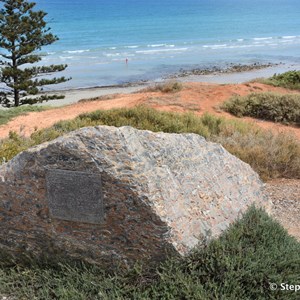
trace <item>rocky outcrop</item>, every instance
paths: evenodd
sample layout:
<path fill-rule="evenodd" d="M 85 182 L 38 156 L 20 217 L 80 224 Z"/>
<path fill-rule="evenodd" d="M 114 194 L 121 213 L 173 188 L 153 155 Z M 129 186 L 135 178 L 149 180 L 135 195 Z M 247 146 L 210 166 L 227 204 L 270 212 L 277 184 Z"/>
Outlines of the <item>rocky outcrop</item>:
<path fill-rule="evenodd" d="M 264 206 L 267 202 L 262 193 L 262 184 L 257 175 L 249 166 L 227 152 L 221 145 L 208 142 L 201 136 L 194 134 L 170 134 L 136 130 L 130 127 L 119 128 L 104 126 L 84 128 L 25 151 L 0 168 L 0 248 L 8 251 L 17 256 L 25 252 L 37 257 L 47 255 L 52 257 L 56 255 L 81 259 L 91 262 L 112 265 L 117 262 L 132 263 L 138 260 L 161 260 L 168 251 L 185 255 L 204 238 L 217 236 L 232 222 L 253 203 Z"/>

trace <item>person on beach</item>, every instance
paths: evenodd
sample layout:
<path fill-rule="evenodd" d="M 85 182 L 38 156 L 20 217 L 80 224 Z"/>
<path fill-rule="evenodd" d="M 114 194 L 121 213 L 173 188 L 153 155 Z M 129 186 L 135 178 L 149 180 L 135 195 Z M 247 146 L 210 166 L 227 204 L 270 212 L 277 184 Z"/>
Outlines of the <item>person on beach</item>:
<path fill-rule="evenodd" d="M 126 65 L 128 64 L 128 58 L 125 59 Z"/>

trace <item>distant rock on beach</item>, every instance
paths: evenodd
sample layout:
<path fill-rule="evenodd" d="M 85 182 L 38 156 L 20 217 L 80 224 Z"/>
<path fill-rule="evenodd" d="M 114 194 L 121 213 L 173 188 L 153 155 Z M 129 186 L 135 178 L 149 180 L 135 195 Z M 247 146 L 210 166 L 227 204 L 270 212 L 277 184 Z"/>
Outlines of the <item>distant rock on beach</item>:
<path fill-rule="evenodd" d="M 244 212 L 253 203 L 260 206 L 266 206 L 268 202 L 263 193 L 263 185 L 258 176 L 247 164 L 230 154 L 219 144 L 208 142 L 201 136 L 194 134 L 172 134 L 143 131 L 128 127 L 117 128 L 106 126 L 98 126 L 81 129 L 23 152 L 7 163 L 0 167 L 0 248 L 9 252 L 17 257 L 26 253 L 36 257 L 65 257 L 105 265 L 111 267 L 119 263 L 132 264 L 138 260 L 161 261 L 167 253 L 174 252 L 184 256 L 199 243 L 217 236 Z"/>
<path fill-rule="evenodd" d="M 174 79 L 191 76 L 196 75 L 196 76 L 203 75 L 208 75 L 212 74 L 214 75 L 221 74 L 225 74 L 236 73 L 245 72 L 267 68 L 273 67 L 278 65 L 280 64 L 270 63 L 269 63 L 264 64 L 256 62 L 258 63 L 246 64 L 232 64 L 234 63 L 229 64 L 224 67 L 215 66 L 207 68 L 197 68 L 189 70 L 182 69 L 178 72 L 174 74 L 167 76 L 168 79 Z"/>

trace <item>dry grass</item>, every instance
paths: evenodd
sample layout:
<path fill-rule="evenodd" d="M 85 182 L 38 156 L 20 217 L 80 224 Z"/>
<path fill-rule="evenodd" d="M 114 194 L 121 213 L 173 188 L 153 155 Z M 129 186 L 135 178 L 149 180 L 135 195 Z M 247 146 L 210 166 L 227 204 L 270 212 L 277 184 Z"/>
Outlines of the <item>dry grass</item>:
<path fill-rule="evenodd" d="M 205 113 L 201 118 L 190 113 L 181 114 L 175 113 L 159 112 L 144 106 L 140 106 L 129 109 L 116 109 L 108 111 L 96 111 L 92 113 L 84 114 L 70 121 L 62 121 L 49 128 L 37 131 L 28 138 L 21 137 L 15 133 L 11 133 L 10 138 L 0 141 L 0 160 L 5 161 L 9 160 L 18 153 L 34 145 L 40 144 L 46 141 L 52 140 L 59 136 L 76 129 L 88 126 L 104 125 L 115 126 L 131 126 L 140 129 L 156 132 L 160 131 L 172 133 L 194 133 L 199 134 L 207 138 L 208 140 L 221 143 L 229 152 L 251 165 L 254 170 L 264 179 L 283 177 L 288 178 L 300 178 L 300 142 L 294 137 L 287 134 L 275 134 L 271 132 L 265 131 L 255 126 L 245 122 L 233 120 L 228 120 L 211 115 Z"/>
<path fill-rule="evenodd" d="M 183 88 L 183 84 L 177 81 L 172 80 L 156 84 L 152 86 L 150 86 L 138 92 L 154 92 L 171 93 L 175 93 L 181 91 Z"/>
<path fill-rule="evenodd" d="M 117 98 L 122 94 L 116 93 L 112 94 L 111 94 L 100 96 L 95 97 L 86 99 L 82 99 L 77 102 L 81 103 L 89 102 L 93 101 L 97 101 L 112 100 Z"/>

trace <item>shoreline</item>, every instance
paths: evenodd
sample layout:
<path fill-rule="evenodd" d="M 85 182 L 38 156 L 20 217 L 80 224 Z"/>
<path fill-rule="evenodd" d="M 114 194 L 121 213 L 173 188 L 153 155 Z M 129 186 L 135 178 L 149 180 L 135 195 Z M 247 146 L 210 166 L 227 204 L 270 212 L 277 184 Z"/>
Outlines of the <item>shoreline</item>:
<path fill-rule="evenodd" d="M 277 64 L 268 63 L 268 64 L 253 63 L 253 64 L 244 65 L 238 64 L 230 64 L 225 68 L 220 68 L 216 66 L 211 68 L 200 68 L 189 70 L 181 70 L 181 71 L 159 79 L 151 81 L 142 80 L 137 82 L 128 82 L 123 84 L 89 87 L 84 87 L 72 89 L 48 91 L 44 94 L 51 94 L 64 95 L 65 99 L 51 100 L 35 105 L 44 106 L 63 106 L 78 102 L 82 100 L 94 98 L 106 95 L 117 94 L 128 94 L 139 91 L 139 90 L 152 85 L 172 80 L 175 80 L 183 83 L 186 82 L 197 82 L 221 84 L 235 84 L 250 81 L 257 78 L 268 77 L 272 76 L 276 73 L 281 73 L 292 70 L 300 69 L 300 64 L 285 64 L 281 63 Z"/>
<path fill-rule="evenodd" d="M 257 62 L 250 64 L 234 64 L 232 63 L 228 64 L 224 67 L 212 66 L 214 67 L 208 68 L 197 68 L 189 70 L 180 69 L 179 72 L 170 75 L 165 77 L 165 79 L 177 79 L 185 77 L 195 76 L 212 75 L 228 74 L 235 73 L 241 73 L 251 71 L 255 71 L 272 67 L 276 67 L 280 65 L 283 65 L 283 63 L 268 63 L 264 64 L 262 63 Z"/>

